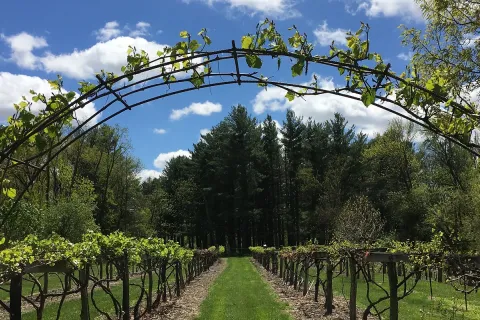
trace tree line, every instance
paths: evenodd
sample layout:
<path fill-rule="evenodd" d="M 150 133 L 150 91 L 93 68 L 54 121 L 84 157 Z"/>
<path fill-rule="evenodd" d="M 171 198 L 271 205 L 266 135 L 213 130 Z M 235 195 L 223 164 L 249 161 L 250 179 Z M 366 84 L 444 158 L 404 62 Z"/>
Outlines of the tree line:
<path fill-rule="evenodd" d="M 184 246 L 205 248 L 214 245 L 224 245 L 229 249 L 244 249 L 256 245 L 279 246 L 300 244 L 310 240 L 323 245 L 336 240 L 367 242 L 382 238 L 392 238 L 400 240 L 429 240 L 436 231 L 442 231 L 448 245 L 466 248 L 477 248 L 475 230 L 480 225 L 478 168 L 472 155 L 449 141 L 419 130 L 409 123 L 392 120 L 385 132 L 370 137 L 359 131 L 340 114 L 325 122 L 303 119 L 289 109 L 281 125 L 269 115 L 262 122 L 250 115 L 244 106 L 233 106 L 229 114 L 192 146 L 190 157 L 181 156 L 170 160 L 159 178 L 140 181 L 141 162 L 133 156 L 126 129 L 104 125 L 85 135 L 58 157 L 43 173 L 17 207 L 1 231 L 7 241 L 23 239 L 28 233 L 44 237 L 56 233 L 75 242 L 89 229 L 107 234 L 119 229 L 129 235 L 144 237 L 157 236 L 178 241 Z M 8 178 L 20 187 L 33 171 L 24 166 L 10 172 Z M 23 151 L 27 158 L 30 150 L 26 146 Z"/>
<path fill-rule="evenodd" d="M 168 162 L 161 177 L 143 183 L 142 188 L 156 231 L 160 236 L 174 237 L 179 241 L 192 246 L 225 245 L 229 248 L 245 249 L 252 245 L 280 246 L 300 244 L 310 240 L 322 244 L 343 240 L 367 242 L 386 237 L 402 240 L 428 240 L 437 231 L 443 231 L 448 242 L 453 246 L 473 247 L 476 243 L 474 232 L 480 216 L 475 202 L 480 199 L 476 192 L 478 185 L 476 158 L 447 140 L 419 130 L 409 123 L 393 120 L 384 133 L 369 137 L 348 123 L 342 115 L 337 113 L 333 119 L 323 122 L 301 118 L 289 109 L 281 126 L 269 116 L 260 122 L 239 105 L 232 108 L 229 114 L 197 143 L 193 147 L 190 157 L 177 157 Z"/>

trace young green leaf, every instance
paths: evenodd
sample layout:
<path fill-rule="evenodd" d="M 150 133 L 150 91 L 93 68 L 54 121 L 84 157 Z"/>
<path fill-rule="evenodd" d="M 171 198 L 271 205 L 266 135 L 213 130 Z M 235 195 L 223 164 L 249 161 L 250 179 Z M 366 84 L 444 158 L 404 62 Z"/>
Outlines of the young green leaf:
<path fill-rule="evenodd" d="M 248 66 L 253 68 L 257 68 L 257 69 L 262 67 L 262 60 L 256 55 L 248 55 L 247 53 L 246 57 L 246 61 Z"/>
<path fill-rule="evenodd" d="M 12 188 L 3 188 L 3 194 L 9 198 L 12 199 L 14 199 L 16 195 L 16 189 Z"/>
<path fill-rule="evenodd" d="M 361 99 L 364 105 L 367 107 L 373 103 L 374 103 L 375 99 L 375 89 L 371 88 L 366 88 L 362 93 Z"/>
<path fill-rule="evenodd" d="M 285 96 L 285 98 L 289 99 L 287 100 L 289 101 L 293 101 L 295 98 L 295 93 L 292 91 L 288 91 Z"/>
<path fill-rule="evenodd" d="M 305 62 L 303 59 L 299 59 L 292 67 L 291 69 L 293 77 L 298 76 L 302 74 Z"/>
<path fill-rule="evenodd" d="M 192 40 L 189 45 L 189 47 L 190 51 L 194 52 L 195 51 L 200 47 L 200 45 L 197 40 Z"/>
<path fill-rule="evenodd" d="M 252 45 L 253 39 L 251 36 L 243 36 L 241 41 L 242 49 L 250 49 L 251 45 Z"/>

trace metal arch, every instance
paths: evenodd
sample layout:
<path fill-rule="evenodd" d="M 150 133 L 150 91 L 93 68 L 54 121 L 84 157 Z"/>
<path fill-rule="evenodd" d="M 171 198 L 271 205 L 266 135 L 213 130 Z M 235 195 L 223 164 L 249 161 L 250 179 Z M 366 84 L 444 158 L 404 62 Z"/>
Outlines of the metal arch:
<path fill-rule="evenodd" d="M 233 84 L 259 84 L 263 87 L 271 86 L 280 88 L 291 92 L 300 97 L 307 96 L 315 96 L 323 94 L 331 94 L 359 101 L 361 92 L 348 86 L 331 90 L 290 82 L 273 81 L 268 78 L 258 76 L 256 72 L 241 72 L 240 68 L 239 59 L 251 54 L 259 56 L 275 58 L 284 57 L 297 59 L 301 58 L 311 65 L 319 65 L 340 68 L 353 72 L 360 72 L 365 76 L 377 76 L 390 79 L 399 83 L 407 83 L 405 80 L 388 71 L 389 68 L 381 71 L 356 64 L 345 63 L 334 60 L 338 54 L 328 57 L 312 56 L 304 56 L 291 52 L 280 53 L 267 50 L 241 49 L 234 46 L 236 42 L 232 41 L 232 48 L 213 51 L 205 51 L 195 52 L 188 56 L 177 58 L 173 56 L 171 60 L 165 63 L 165 57 L 152 60 L 146 65 L 133 72 L 110 79 L 104 79 L 97 75 L 99 83 L 96 87 L 74 100 L 69 104 L 46 118 L 0 153 L 0 164 L 7 162 L 5 168 L 22 165 L 33 166 L 33 161 L 48 154 L 47 158 L 42 160 L 42 165 L 35 165 L 35 172 L 30 179 L 27 185 L 16 198 L 15 205 L 19 201 L 49 163 L 74 142 L 86 134 L 109 120 L 122 113 L 149 102 L 191 91 Z M 113 100 L 107 102 L 92 115 L 69 132 L 56 143 L 47 149 L 26 159 L 20 159 L 16 164 L 8 165 L 16 150 L 26 142 L 31 137 L 89 104 L 113 95 Z M 425 117 L 410 110 L 398 102 L 378 93 L 376 97 L 377 101 L 373 105 L 412 122 L 453 142 L 477 156 L 480 154 L 476 149 L 479 145 L 468 143 L 464 143 L 455 137 L 444 133 Z M 199 68 L 217 63 L 219 68 L 222 61 L 234 61 L 236 70 L 232 72 L 210 72 L 202 77 L 209 79 L 209 83 L 204 83 L 197 87 L 193 86 L 171 89 L 191 81 L 190 77 L 181 78 L 182 73 L 188 74 Z M 159 94 L 128 104 L 125 98 L 132 97 L 141 92 L 159 88 L 167 86 L 166 92 Z M 95 124 L 86 128 L 87 123 L 119 101 L 123 107 Z M 446 97 L 439 96 L 434 92 L 414 84 L 409 84 L 411 87 L 429 94 L 441 103 L 447 101 Z M 385 102 L 400 107 L 407 113 L 405 115 L 381 104 Z M 179 79 L 175 81 L 154 82 L 155 80 L 176 75 Z M 150 75 L 143 79 L 135 79 L 129 83 L 124 82 L 127 77 L 142 75 Z M 179 69 L 175 69 L 173 65 L 185 62 L 190 62 L 187 67 L 183 66 Z M 0 224 L 1 229 L 9 215 L 6 214 Z M 148 74 L 153 71 L 163 70 L 152 75 Z M 382 89 L 380 81 L 375 88 Z M 223 77 L 231 77 L 232 80 L 224 80 Z M 469 116 L 476 117 L 477 115 L 469 113 Z"/>

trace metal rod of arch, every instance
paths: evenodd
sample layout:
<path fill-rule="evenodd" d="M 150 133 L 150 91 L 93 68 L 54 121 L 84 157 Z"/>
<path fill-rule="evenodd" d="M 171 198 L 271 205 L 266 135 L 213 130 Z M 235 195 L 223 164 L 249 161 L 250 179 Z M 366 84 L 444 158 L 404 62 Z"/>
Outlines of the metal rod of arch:
<path fill-rule="evenodd" d="M 48 150 L 44 150 L 26 159 L 20 159 L 16 165 L 29 164 L 37 170 L 30 180 L 25 189 L 21 191 L 17 197 L 17 203 L 49 163 L 71 144 L 100 125 L 125 111 L 149 102 L 184 93 L 197 90 L 232 84 L 259 84 L 263 87 L 271 86 L 292 92 L 300 97 L 325 94 L 331 94 L 354 100 L 361 100 L 359 96 L 360 92 L 347 86 L 331 90 L 290 82 L 273 81 L 267 78 L 257 76 L 256 72 L 241 72 L 239 60 L 249 54 L 253 54 L 275 58 L 280 56 L 292 58 L 297 58 L 301 55 L 290 52 L 281 53 L 269 51 L 236 48 L 234 40 L 231 48 L 214 51 L 192 53 L 190 57 L 183 57 L 166 62 L 161 58 L 150 61 L 148 65 L 133 72 L 110 79 L 104 79 L 97 75 L 99 84 L 90 91 L 80 96 L 68 105 L 54 113 L 27 132 L 0 154 L 0 165 L 4 161 L 13 157 L 16 150 L 32 136 L 89 104 L 113 95 L 114 99 L 100 107 L 97 112 L 74 128 L 64 136 Z M 413 122 L 422 127 L 444 137 L 478 156 L 480 153 L 476 150 L 480 145 L 463 142 L 459 139 L 444 133 L 436 127 L 422 114 L 418 114 L 379 92 L 376 96 L 377 101 L 373 105 Z M 403 79 L 389 72 L 389 67 L 381 71 L 362 66 L 334 61 L 335 56 L 323 57 L 315 56 L 305 58 L 312 65 L 321 65 L 362 72 L 366 75 L 378 75 L 382 77 L 388 77 L 395 81 L 404 82 Z M 171 88 L 184 85 L 190 81 L 189 77 L 181 78 L 184 73 L 188 74 L 200 68 L 217 63 L 220 70 L 220 62 L 233 60 L 235 64 L 235 71 L 231 72 L 210 72 L 202 77 L 214 82 L 204 83 L 198 87 L 194 86 Z M 124 99 L 128 97 L 134 97 L 141 92 L 162 88 L 167 87 L 166 93 L 155 92 L 154 96 L 140 99 L 128 105 Z M 124 107 L 87 128 L 90 121 L 116 103 L 120 102 Z M 432 95 L 439 101 L 447 102 L 445 97 L 439 96 L 434 92 L 415 85 L 415 89 L 421 90 Z M 143 79 L 134 78 L 132 82 L 127 84 L 122 83 L 128 76 L 137 76 L 142 74 L 151 75 Z M 403 109 L 406 115 L 381 104 L 384 102 L 392 104 Z M 174 81 L 153 82 L 158 79 L 164 79 L 176 74 L 180 79 Z M 175 70 L 174 65 L 190 61 L 199 61 Z M 1 220 L 0 227 L 4 224 L 8 214 Z M 51 150 L 55 150 L 50 157 L 44 158 Z M 166 70 L 156 74 L 149 74 L 156 70 Z M 229 76 L 233 80 L 224 80 L 224 76 Z M 377 83 L 376 88 L 381 89 L 381 83 Z M 36 160 L 41 163 L 32 163 Z M 129 92 L 121 93 L 129 89 Z"/>
<path fill-rule="evenodd" d="M 205 57 L 213 54 L 217 54 L 216 58 L 211 59 L 183 68 L 160 74 L 113 89 L 111 87 L 116 83 L 124 79 L 127 75 L 120 76 L 114 79 L 104 81 L 100 81 L 100 85 L 93 89 L 94 93 L 94 97 L 82 103 L 79 103 L 85 98 L 93 94 L 87 93 L 74 101 L 69 106 L 69 108 L 60 110 L 45 122 L 25 135 L 24 139 L 15 143 L 18 146 L 32 135 L 39 132 L 47 126 L 75 111 L 83 107 L 87 104 L 95 101 L 110 94 L 114 94 L 119 102 L 126 103 L 123 99 L 118 97 L 118 92 L 127 88 L 161 77 L 189 71 L 204 65 L 223 60 L 234 59 L 236 67 L 237 83 L 245 82 L 240 79 L 241 76 L 238 65 L 238 57 L 244 57 L 247 53 L 252 53 L 274 57 L 280 56 L 293 57 L 299 56 L 293 53 L 281 53 L 283 54 L 247 49 L 236 49 L 233 41 L 232 43 L 232 49 L 228 49 L 210 52 L 204 52 L 196 54 L 191 57 L 178 59 L 165 63 L 161 63 L 157 65 L 150 66 L 131 73 L 132 75 L 136 75 L 163 67 L 186 61 Z M 341 67 L 347 70 L 359 70 L 371 74 L 377 74 L 386 75 L 388 69 L 381 71 L 358 66 L 350 65 L 333 61 L 329 58 L 322 59 L 318 58 L 312 58 L 310 62 L 328 66 Z M 290 89 L 297 88 L 305 89 L 305 86 L 301 87 L 294 83 L 289 83 Z M 179 81 L 174 82 L 165 82 L 158 85 L 166 85 L 170 86 L 177 83 L 182 83 Z M 128 95 L 146 90 L 145 88 L 141 88 L 128 93 Z M 262 79 L 258 83 L 270 84 L 275 85 L 268 80 Z M 404 80 L 391 74 L 387 74 L 399 82 Z M 471 145 L 461 145 L 476 153 Z M 426 129 L 432 129 L 432 125 L 427 122 Z M 423 121 L 424 119 L 420 116 L 416 115 L 417 120 Z M 219 57 L 218 54 L 229 54 L 229 56 Z M 215 74 L 209 74 L 205 76 L 209 78 L 215 76 Z M 385 97 L 378 95 L 378 99 L 385 100 Z M 424 88 L 418 87 L 417 89 L 428 91 Z M 409 110 L 405 110 L 412 115 L 414 114 Z M 436 96 L 436 98 L 442 99 L 444 97 Z M 141 101 L 135 105 L 145 103 Z M 437 94 L 429 91 L 434 96 Z M 106 92 L 100 93 L 103 89 Z M 7 153 L 14 150 L 7 150 Z M 330 93 L 335 94 L 338 92 L 331 92 Z M 236 73 L 231 72 L 232 76 Z M 157 61 L 160 59 L 156 59 L 152 61 Z"/>
<path fill-rule="evenodd" d="M 62 109 L 57 113 L 52 115 L 51 119 L 48 119 L 37 128 L 26 134 L 24 140 L 20 139 L 16 144 L 19 145 L 32 135 L 40 131 L 46 126 L 51 125 L 55 121 L 84 106 L 108 95 L 150 80 L 153 80 L 160 77 L 179 73 L 184 71 L 187 72 L 200 66 L 212 63 L 217 61 L 233 59 L 238 65 L 238 57 L 243 57 L 247 54 L 252 53 L 259 55 L 275 57 L 282 56 L 295 58 L 300 55 L 293 53 L 279 53 L 248 49 L 238 49 L 234 48 L 209 52 L 202 52 L 191 56 L 193 57 L 176 59 L 172 61 L 142 68 L 137 71 L 130 73 L 129 75 L 136 75 L 147 72 L 167 66 L 175 65 L 173 64 L 217 54 L 216 58 L 203 61 L 197 64 L 193 64 L 188 67 L 173 71 L 159 74 L 150 78 L 134 82 L 126 86 L 122 86 L 115 89 L 107 88 L 106 84 L 112 86 L 117 83 L 126 78 L 128 75 L 124 75 L 102 82 L 92 90 L 95 97 L 80 104 L 80 102 L 93 94 L 89 92 L 81 96 L 70 104 L 68 108 Z M 332 57 L 326 58 L 320 58 L 316 57 L 305 60 L 308 62 L 335 67 L 341 67 L 347 70 L 359 70 L 368 74 L 386 75 L 389 69 L 381 71 L 361 66 L 351 65 L 332 61 Z M 418 86 L 413 86 L 417 89 L 422 90 L 441 100 L 445 100 L 444 97 L 439 96 L 434 92 Z M 404 80 L 390 73 L 389 72 L 388 76 L 393 78 L 394 80 L 403 82 Z M 229 54 L 229 56 L 219 58 L 218 54 Z M 266 84 L 271 83 L 263 78 L 262 82 Z M 176 82 L 169 82 L 165 85 L 172 85 Z M 155 58 L 150 63 L 161 60 Z M 98 94 L 104 89 L 106 89 L 104 93 Z M 237 83 L 243 82 L 238 78 Z M 291 83 L 292 88 L 297 85 Z M 378 95 L 377 98 L 382 99 L 382 96 Z M 214 76 L 210 73 L 207 77 Z M 237 68 L 237 76 L 240 72 Z M 419 116 L 419 120 L 424 120 Z M 469 151 L 474 151 L 471 147 Z"/>

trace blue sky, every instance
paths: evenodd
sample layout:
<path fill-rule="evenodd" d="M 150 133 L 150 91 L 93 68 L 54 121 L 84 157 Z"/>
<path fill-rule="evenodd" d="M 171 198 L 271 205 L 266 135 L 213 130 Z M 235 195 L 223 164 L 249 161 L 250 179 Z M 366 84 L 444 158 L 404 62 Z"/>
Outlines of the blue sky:
<path fill-rule="evenodd" d="M 179 31 L 186 30 L 194 34 L 206 27 L 213 42 L 211 48 L 218 49 L 229 47 L 232 39 L 240 43 L 242 35 L 254 32 L 256 24 L 265 17 L 273 19 L 281 32 L 288 34 L 288 28 L 294 24 L 316 44 L 316 54 L 327 54 L 332 40 L 341 46 L 346 30 L 357 30 L 362 20 L 371 26 L 371 49 L 379 53 L 392 64 L 394 69 L 401 72 L 408 62 L 409 50 L 401 46 L 399 24 L 420 28 L 424 26 L 420 10 L 413 0 L 226 0 L 86 1 L 79 2 L 54 0 L 48 1 L 23 0 L 5 2 L 0 13 L 0 122 L 13 112 L 13 104 L 31 89 L 41 92 L 50 91 L 46 79 L 52 79 L 61 73 L 66 89 L 75 90 L 80 79 L 93 81 L 92 76 L 101 69 L 118 73 L 121 66 L 125 64 L 127 46 L 132 45 L 153 53 L 163 45 L 172 45 L 179 41 Z M 185 154 L 199 140 L 200 132 L 204 132 L 223 119 L 233 105 L 243 104 L 261 121 L 269 113 L 281 123 L 287 108 L 291 108 L 299 115 L 323 121 L 332 117 L 334 112 L 341 112 L 350 122 L 369 134 L 383 131 L 392 117 L 389 113 L 372 107 L 367 109 L 357 102 L 332 96 L 313 97 L 306 100 L 297 99 L 290 103 L 285 100 L 283 92 L 275 87 L 263 92 L 253 85 L 215 87 L 214 89 L 193 92 L 150 103 L 116 117 L 110 123 L 127 127 L 135 155 L 140 158 L 145 168 L 141 177 L 158 175 L 167 160 L 176 155 Z M 343 82 L 336 71 L 324 68 L 313 70 L 320 78 L 322 87 L 332 87 Z M 280 80 L 291 80 L 288 68 L 278 71 L 267 67 L 262 73 Z M 83 116 L 91 114 L 98 105 L 91 105 L 82 110 Z M 302 83 L 312 75 L 294 80 Z"/>

